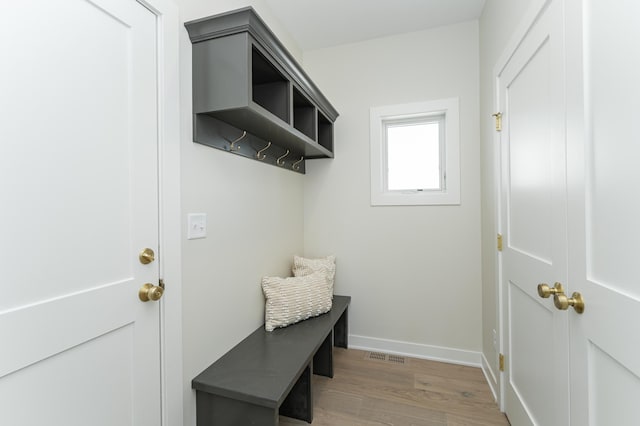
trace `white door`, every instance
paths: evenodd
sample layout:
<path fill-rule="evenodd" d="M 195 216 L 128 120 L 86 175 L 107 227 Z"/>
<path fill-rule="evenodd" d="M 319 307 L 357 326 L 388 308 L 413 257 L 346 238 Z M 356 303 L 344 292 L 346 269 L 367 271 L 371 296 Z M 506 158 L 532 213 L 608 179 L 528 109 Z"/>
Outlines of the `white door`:
<path fill-rule="evenodd" d="M 15 426 L 51 425 L 78 426 L 159 426 L 160 417 L 159 303 L 140 301 L 138 291 L 144 283 L 158 284 L 158 261 L 142 265 L 137 254 L 146 247 L 158 251 L 158 202 L 156 20 L 153 14 L 134 0 L 19 0 L 0 4 L 0 317 L 0 424 Z"/>
<path fill-rule="evenodd" d="M 581 292 L 586 307 L 582 316 L 571 309 L 566 313 L 570 320 L 571 340 L 571 422 L 572 426 L 599 425 L 631 426 L 639 424 L 638 405 L 640 401 L 640 79 L 640 25 L 640 4 L 637 0 L 583 1 L 571 0 L 567 16 L 574 55 L 570 65 L 584 70 L 568 68 L 573 82 L 569 116 L 576 131 L 570 134 L 569 169 L 570 182 L 576 182 L 575 187 L 570 186 L 569 218 L 576 232 L 570 233 L 571 265 L 570 269 L 571 291 Z"/>
<path fill-rule="evenodd" d="M 520 426 L 529 424 L 566 426 L 568 422 L 568 378 L 567 315 L 554 308 L 553 299 L 538 297 L 537 284 L 544 283 L 552 287 L 557 282 L 567 285 L 567 244 L 564 111 L 564 92 L 562 5 L 560 0 L 549 2 L 517 45 L 515 50 L 498 74 L 498 107 L 502 114 L 501 151 L 501 232 L 503 236 L 502 273 L 505 367 L 505 411 L 512 424 Z"/>

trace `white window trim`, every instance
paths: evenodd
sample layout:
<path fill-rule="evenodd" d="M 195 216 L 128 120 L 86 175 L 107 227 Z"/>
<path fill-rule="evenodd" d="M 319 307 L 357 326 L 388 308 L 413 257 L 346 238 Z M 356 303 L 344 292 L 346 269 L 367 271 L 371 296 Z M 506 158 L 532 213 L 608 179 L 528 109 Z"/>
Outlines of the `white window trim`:
<path fill-rule="evenodd" d="M 370 108 L 371 188 L 371 206 L 428 205 L 460 205 L 460 160 L 459 137 L 459 98 L 448 98 L 445 99 L 405 104 L 375 107 Z M 384 138 L 385 121 L 400 119 L 445 114 L 445 166 L 446 180 L 441 191 L 388 191 L 386 183 L 386 149 Z"/>

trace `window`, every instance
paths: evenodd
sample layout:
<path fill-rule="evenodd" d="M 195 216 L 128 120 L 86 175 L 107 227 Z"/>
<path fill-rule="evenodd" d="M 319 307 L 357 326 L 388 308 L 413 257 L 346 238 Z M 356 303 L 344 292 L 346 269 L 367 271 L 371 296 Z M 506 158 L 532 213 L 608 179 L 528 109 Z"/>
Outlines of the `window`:
<path fill-rule="evenodd" d="M 372 206 L 383 205 L 451 205 L 460 204 L 458 98 L 433 101 L 371 108 L 370 120 L 371 156 L 371 202 Z"/>
<path fill-rule="evenodd" d="M 386 187 L 390 191 L 409 191 L 442 190 L 445 179 L 441 165 L 444 151 L 444 115 L 439 115 L 397 120 L 384 120 L 384 137 L 386 141 L 387 183 Z"/>

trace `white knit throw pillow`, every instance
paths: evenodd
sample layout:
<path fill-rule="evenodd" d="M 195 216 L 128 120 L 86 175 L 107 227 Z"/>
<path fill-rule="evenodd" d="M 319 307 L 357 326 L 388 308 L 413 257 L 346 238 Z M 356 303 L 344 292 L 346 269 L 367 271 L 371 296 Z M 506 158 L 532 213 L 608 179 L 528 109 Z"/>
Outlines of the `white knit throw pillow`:
<path fill-rule="evenodd" d="M 283 327 L 328 312 L 332 306 L 332 295 L 328 290 L 327 279 L 323 273 L 315 273 L 306 276 L 282 278 L 278 277 L 262 277 L 262 288 L 266 299 L 265 310 L 265 329 L 270 332 L 279 327 Z"/>
<path fill-rule="evenodd" d="M 294 261 L 292 271 L 295 277 L 309 275 L 316 272 L 322 273 L 327 277 L 327 281 L 330 293 L 333 295 L 333 291 L 336 267 L 335 262 L 335 255 L 331 255 L 326 257 L 313 259 L 311 258 L 306 258 L 298 256 L 294 256 Z"/>

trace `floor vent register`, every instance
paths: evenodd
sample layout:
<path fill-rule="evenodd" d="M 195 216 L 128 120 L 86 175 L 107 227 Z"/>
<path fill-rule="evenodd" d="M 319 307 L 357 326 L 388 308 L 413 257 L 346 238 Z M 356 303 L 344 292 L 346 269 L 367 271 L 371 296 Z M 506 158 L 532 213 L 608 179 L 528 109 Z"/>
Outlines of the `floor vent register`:
<path fill-rule="evenodd" d="M 365 352 L 365 360 L 381 361 L 396 364 L 400 364 L 402 365 L 407 363 L 409 361 L 405 357 L 396 355 L 382 353 L 380 352 Z"/>

